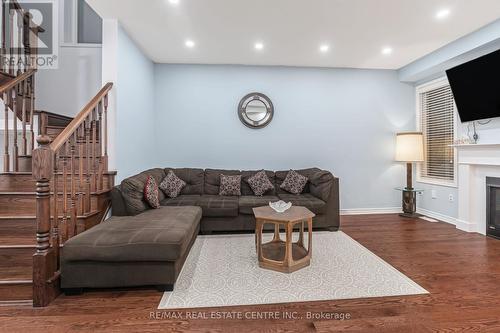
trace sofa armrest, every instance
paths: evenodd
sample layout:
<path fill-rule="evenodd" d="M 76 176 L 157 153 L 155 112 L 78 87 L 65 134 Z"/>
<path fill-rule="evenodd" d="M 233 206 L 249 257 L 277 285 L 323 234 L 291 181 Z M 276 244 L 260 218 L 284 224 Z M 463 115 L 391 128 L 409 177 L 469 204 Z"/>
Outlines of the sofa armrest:
<path fill-rule="evenodd" d="M 326 218 L 328 219 L 328 223 L 329 227 L 335 230 L 340 229 L 340 203 L 339 182 L 339 178 L 333 176 L 333 182 L 331 186 L 330 191 L 328 198 L 326 202 L 327 207 L 326 208 Z"/>
<path fill-rule="evenodd" d="M 126 205 L 121 192 L 120 186 L 119 185 L 114 187 L 111 191 L 112 213 L 113 216 L 127 216 L 130 214 L 128 214 L 126 209 Z"/>

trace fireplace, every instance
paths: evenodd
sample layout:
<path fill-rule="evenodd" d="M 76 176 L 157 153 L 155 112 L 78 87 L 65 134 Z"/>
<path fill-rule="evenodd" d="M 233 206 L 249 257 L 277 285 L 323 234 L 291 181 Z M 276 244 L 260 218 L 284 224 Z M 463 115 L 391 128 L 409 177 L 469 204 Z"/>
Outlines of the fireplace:
<path fill-rule="evenodd" d="M 493 237 L 500 239 L 500 178 L 486 177 L 486 208 L 487 212 L 486 217 L 487 217 L 486 234 Z"/>

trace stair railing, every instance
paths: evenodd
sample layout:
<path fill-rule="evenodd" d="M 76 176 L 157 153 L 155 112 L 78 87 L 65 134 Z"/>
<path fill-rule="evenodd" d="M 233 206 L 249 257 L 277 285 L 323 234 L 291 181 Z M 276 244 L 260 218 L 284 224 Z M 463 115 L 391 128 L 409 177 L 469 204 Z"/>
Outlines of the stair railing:
<path fill-rule="evenodd" d="M 0 97 L 2 98 L 4 106 L 4 125 L 3 172 L 19 172 L 20 168 L 19 164 L 20 158 L 30 155 L 34 148 L 35 129 L 34 126 L 35 119 L 34 106 L 35 101 L 34 92 L 34 82 L 35 69 L 31 69 L 0 86 Z M 12 125 L 9 119 L 12 112 Z"/>
<path fill-rule="evenodd" d="M 114 84 L 108 82 L 70 123 L 52 142 L 48 136 L 42 133 L 37 139 L 38 146 L 33 153 L 33 175 L 36 181 L 36 251 L 33 258 L 33 306 L 45 306 L 59 294 L 59 249 L 66 241 L 84 230 L 84 226 L 79 223 L 78 216 L 90 213 L 96 209 L 95 204 L 92 199 L 92 195 L 104 190 L 103 185 L 103 174 L 108 172 L 107 127 L 108 105 L 108 95 Z"/>
<path fill-rule="evenodd" d="M 37 65 L 37 57 L 38 35 L 46 31 L 43 28 L 35 24 L 32 19 L 31 14 L 26 10 L 15 0 L 2 0 L 1 9 L 1 21 L 2 29 L 0 53 L 0 71 L 8 74 L 12 76 L 16 76 L 31 69 L 36 69 Z"/>

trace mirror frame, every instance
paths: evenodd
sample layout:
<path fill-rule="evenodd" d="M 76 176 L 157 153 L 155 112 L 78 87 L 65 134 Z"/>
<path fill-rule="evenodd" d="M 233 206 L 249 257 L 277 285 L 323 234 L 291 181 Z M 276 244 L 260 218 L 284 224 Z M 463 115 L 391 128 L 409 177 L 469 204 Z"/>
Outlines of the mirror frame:
<path fill-rule="evenodd" d="M 274 107 L 269 97 L 261 93 L 254 92 L 246 95 L 242 98 L 238 106 L 238 115 L 241 122 L 246 126 L 250 128 L 255 129 L 262 128 L 266 126 L 272 121 L 274 113 Z M 246 108 L 249 103 L 254 100 L 259 100 L 265 105 L 266 109 L 266 116 L 262 120 L 258 121 L 254 121 L 249 118 L 246 114 Z"/>

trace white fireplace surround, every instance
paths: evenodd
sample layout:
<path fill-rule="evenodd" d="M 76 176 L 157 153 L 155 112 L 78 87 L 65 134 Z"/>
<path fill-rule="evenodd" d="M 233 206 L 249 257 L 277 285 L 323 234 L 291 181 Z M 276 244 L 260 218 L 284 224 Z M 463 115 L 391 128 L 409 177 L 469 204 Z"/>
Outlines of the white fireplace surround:
<path fill-rule="evenodd" d="M 466 145 L 455 145 L 458 152 L 458 218 L 456 221 L 456 227 L 461 230 L 469 232 L 475 232 L 486 235 L 486 177 L 500 177 L 500 144 L 468 144 Z"/>

